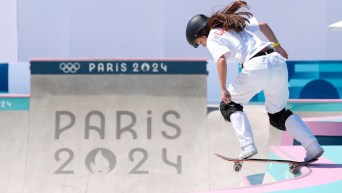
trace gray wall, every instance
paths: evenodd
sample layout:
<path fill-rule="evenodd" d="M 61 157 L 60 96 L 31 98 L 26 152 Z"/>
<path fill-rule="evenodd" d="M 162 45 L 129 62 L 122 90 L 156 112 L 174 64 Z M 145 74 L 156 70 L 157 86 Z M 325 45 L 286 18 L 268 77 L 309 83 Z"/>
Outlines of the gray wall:
<path fill-rule="evenodd" d="M 61 0 L 18 0 L 18 21 L 19 61 L 27 61 L 31 58 L 52 57 L 79 57 L 140 58 L 169 58 L 190 57 L 212 59 L 207 50 L 202 48 L 194 49 L 188 45 L 185 39 L 185 27 L 189 18 L 198 13 L 210 14 L 232 1 L 225 0 L 209 1 L 199 0 L 176 1 L 156 0 Z M 342 59 L 342 32 L 328 31 L 328 25 L 342 19 L 342 13 L 338 9 L 342 7 L 342 1 L 332 0 L 288 0 L 284 1 L 264 0 L 257 1 L 253 0 L 246 0 L 250 4 L 251 10 L 260 21 L 267 21 L 273 29 L 281 42 L 288 52 L 291 60 L 311 60 Z"/>

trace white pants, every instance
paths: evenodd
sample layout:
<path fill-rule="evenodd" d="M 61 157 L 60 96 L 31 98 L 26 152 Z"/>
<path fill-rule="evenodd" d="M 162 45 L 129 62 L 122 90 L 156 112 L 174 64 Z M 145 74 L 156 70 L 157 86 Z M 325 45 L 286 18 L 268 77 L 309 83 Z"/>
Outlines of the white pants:
<path fill-rule="evenodd" d="M 233 102 L 241 104 L 247 104 L 251 99 L 254 96 L 258 93 L 263 90 L 265 95 L 265 103 L 267 112 L 272 113 L 272 114 L 278 112 L 286 107 L 289 96 L 288 83 L 288 74 L 286 60 L 279 53 L 273 52 L 271 54 L 254 58 L 251 60 L 244 63 L 244 67 L 241 72 L 235 80 L 229 85 L 228 90 L 230 92 Z"/>
<path fill-rule="evenodd" d="M 263 90 L 265 95 L 265 101 L 266 111 L 273 114 L 278 112 L 285 108 L 289 97 L 288 82 L 288 75 L 286 59 L 276 52 L 267 55 L 254 58 L 244 63 L 244 67 L 242 71 L 238 76 L 235 81 L 230 84 L 228 88 L 233 102 L 241 104 L 247 104 L 253 96 Z M 299 116 L 295 115 L 291 115 L 287 120 L 285 124 L 288 132 L 306 148 L 310 143 L 316 140 L 315 136 L 312 133 L 306 126 Z M 234 128 L 241 147 L 245 147 L 254 143 L 251 127 L 247 117 L 244 112 L 234 112 L 230 118 Z"/>

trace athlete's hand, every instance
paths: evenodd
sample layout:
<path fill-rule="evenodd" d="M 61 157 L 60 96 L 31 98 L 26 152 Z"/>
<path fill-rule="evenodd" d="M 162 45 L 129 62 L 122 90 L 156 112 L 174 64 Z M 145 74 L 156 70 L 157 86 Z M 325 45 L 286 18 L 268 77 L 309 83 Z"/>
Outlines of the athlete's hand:
<path fill-rule="evenodd" d="M 280 46 L 282 45 L 280 45 L 276 47 L 273 49 L 285 58 L 288 59 L 288 55 L 286 51 Z"/>
<path fill-rule="evenodd" d="M 231 96 L 230 92 L 226 89 L 224 90 L 222 90 L 222 98 L 221 98 L 223 102 L 227 104 L 231 102 Z"/>

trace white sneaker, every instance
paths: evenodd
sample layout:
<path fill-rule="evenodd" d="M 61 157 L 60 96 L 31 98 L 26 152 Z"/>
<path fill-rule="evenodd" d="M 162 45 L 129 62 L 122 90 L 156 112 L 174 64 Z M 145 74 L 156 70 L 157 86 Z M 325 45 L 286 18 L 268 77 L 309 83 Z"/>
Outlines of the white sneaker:
<path fill-rule="evenodd" d="M 249 145 L 249 146 L 241 148 L 241 153 L 240 151 L 239 159 L 246 159 L 255 155 L 258 153 L 256 148 L 255 145 Z"/>
<path fill-rule="evenodd" d="M 312 160 L 317 159 L 324 153 L 324 149 L 321 147 L 317 141 L 315 141 L 311 143 L 306 149 L 306 158 L 305 156 L 304 161 L 308 161 Z"/>

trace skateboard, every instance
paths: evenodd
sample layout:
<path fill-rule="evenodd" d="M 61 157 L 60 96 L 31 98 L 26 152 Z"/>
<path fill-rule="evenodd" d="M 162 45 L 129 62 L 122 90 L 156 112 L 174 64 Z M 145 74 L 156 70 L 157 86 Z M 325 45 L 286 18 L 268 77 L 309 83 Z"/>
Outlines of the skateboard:
<path fill-rule="evenodd" d="M 314 162 L 318 160 L 319 159 L 316 159 L 304 162 L 305 161 L 301 162 L 292 160 L 285 160 L 271 159 L 267 159 L 249 158 L 245 159 L 231 158 L 226 157 L 219 154 L 215 153 L 216 156 L 226 161 L 234 162 L 234 166 L 233 167 L 234 171 L 238 172 L 241 170 L 243 162 L 262 162 L 281 163 L 285 163 L 289 164 L 289 170 L 292 174 L 296 175 L 300 173 L 300 170 L 302 166 L 307 165 Z"/>

